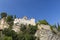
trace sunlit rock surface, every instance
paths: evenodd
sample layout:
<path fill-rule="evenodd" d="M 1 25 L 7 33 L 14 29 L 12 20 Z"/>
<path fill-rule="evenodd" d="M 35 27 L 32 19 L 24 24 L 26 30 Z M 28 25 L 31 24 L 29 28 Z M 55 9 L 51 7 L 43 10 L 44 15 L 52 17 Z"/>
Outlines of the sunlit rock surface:
<path fill-rule="evenodd" d="M 60 40 L 60 35 L 59 37 L 60 34 L 58 34 L 60 32 L 57 32 L 57 34 L 54 33 L 49 29 L 51 27 L 48 25 L 40 25 L 41 28 L 38 30 L 37 31 L 35 35 L 37 37 L 36 40 L 39 40 L 37 39 L 42 40 Z"/>
<path fill-rule="evenodd" d="M 0 29 L 8 28 L 9 26 L 4 18 L 3 17 L 0 21 Z"/>

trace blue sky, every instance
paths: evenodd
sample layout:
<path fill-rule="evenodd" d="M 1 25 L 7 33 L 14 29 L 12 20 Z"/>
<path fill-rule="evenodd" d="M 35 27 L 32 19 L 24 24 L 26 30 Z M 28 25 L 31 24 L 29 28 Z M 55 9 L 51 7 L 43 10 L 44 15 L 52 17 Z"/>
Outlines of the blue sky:
<path fill-rule="evenodd" d="M 60 0 L 0 0 L 0 14 L 2 12 L 6 12 L 11 15 L 16 15 L 17 17 L 21 17 L 26 16 L 31 18 L 32 17 L 36 19 L 36 21 L 40 20 L 45 19 L 51 24 L 54 24 L 58 22 L 60 23 Z"/>

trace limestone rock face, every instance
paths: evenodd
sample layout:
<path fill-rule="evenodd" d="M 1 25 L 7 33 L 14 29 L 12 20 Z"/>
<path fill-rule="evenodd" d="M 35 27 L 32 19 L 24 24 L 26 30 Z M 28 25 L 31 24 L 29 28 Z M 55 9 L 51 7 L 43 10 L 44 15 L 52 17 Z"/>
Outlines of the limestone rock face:
<path fill-rule="evenodd" d="M 20 27 L 15 25 L 14 25 L 12 30 L 13 30 L 18 33 L 20 31 Z"/>
<path fill-rule="evenodd" d="M 9 26 L 6 22 L 4 18 L 3 17 L 0 21 L 0 29 L 8 28 Z"/>
<path fill-rule="evenodd" d="M 60 40 L 60 36 L 58 34 L 54 34 L 52 31 L 47 29 L 42 28 L 38 30 L 37 31 L 35 35 L 37 37 L 36 40 L 39 40 L 37 39 L 42 40 Z M 42 26 L 44 26 L 43 24 Z M 48 26 L 47 24 L 46 26 Z"/>

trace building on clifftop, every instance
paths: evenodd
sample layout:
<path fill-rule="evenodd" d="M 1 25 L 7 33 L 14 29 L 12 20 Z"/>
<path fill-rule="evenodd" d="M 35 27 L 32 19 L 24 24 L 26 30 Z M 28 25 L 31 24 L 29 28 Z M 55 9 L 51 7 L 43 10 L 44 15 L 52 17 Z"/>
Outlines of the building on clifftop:
<path fill-rule="evenodd" d="M 34 18 L 28 19 L 27 18 L 25 15 L 23 18 L 16 18 L 14 21 L 14 25 L 21 25 L 22 24 L 27 25 L 31 24 L 32 25 L 36 25 L 35 20 Z"/>

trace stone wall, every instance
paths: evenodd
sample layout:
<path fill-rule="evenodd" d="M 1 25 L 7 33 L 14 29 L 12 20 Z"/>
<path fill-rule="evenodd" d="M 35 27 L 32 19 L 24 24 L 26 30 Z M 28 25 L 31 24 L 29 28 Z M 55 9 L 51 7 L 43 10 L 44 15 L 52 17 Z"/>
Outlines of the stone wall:
<path fill-rule="evenodd" d="M 36 19 L 32 19 L 34 18 L 27 20 L 29 19 L 21 18 L 17 18 L 14 20 L 14 24 L 20 25 L 21 24 L 27 25 L 31 24 L 32 25 L 36 25 L 35 20 Z"/>

